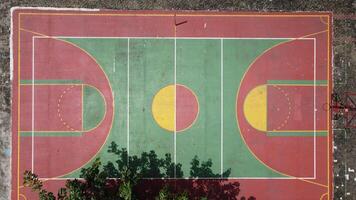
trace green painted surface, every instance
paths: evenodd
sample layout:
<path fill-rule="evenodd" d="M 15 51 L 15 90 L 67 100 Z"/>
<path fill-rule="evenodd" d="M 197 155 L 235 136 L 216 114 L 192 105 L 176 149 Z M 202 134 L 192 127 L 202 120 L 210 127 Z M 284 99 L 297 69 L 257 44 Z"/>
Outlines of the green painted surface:
<path fill-rule="evenodd" d="M 48 79 L 44 80 L 45 79 L 41 80 L 34 80 L 34 83 L 33 80 L 22 80 L 21 79 L 20 84 L 34 84 L 32 83 L 37 84 L 80 84 L 83 82 L 80 80 L 69 80 L 57 79 L 59 80 Z"/>
<path fill-rule="evenodd" d="M 170 132 L 159 127 L 152 117 L 152 101 L 155 94 L 162 88 L 170 84 L 174 84 L 174 40 L 131 39 L 130 40 L 130 113 L 129 152 L 132 156 L 153 150 L 162 158 L 167 153 L 174 154 L 173 148 L 174 144 L 174 135 Z"/>
<path fill-rule="evenodd" d="M 177 147 L 177 162 L 182 163 L 185 176 L 189 174 L 191 159 L 196 155 L 202 160 L 206 160 L 211 159 L 213 164 L 212 168 L 214 173 L 220 173 L 220 164 L 221 160 L 220 147 L 221 142 L 220 129 L 221 120 L 220 97 L 221 68 L 220 65 L 220 40 L 197 40 L 192 39 L 188 40 L 177 40 L 177 84 L 182 84 L 188 87 L 196 94 L 199 104 L 199 115 L 193 126 L 185 131 L 177 133 L 176 143 Z"/>
<path fill-rule="evenodd" d="M 223 110 L 224 114 L 223 163 L 224 170 L 232 167 L 232 177 L 278 177 L 282 175 L 270 170 L 262 164 L 250 153 L 241 137 L 239 128 L 237 122 L 236 110 L 235 108 L 238 88 L 245 72 L 255 59 L 265 51 L 284 40 L 225 40 L 223 44 L 223 51 L 224 71 L 223 75 L 224 95 L 224 106 Z"/>
<path fill-rule="evenodd" d="M 273 84 L 280 85 L 278 84 L 284 85 L 282 84 L 295 85 L 314 85 L 314 80 L 269 80 L 268 79 L 267 84 Z M 323 85 L 327 85 L 328 81 L 326 80 L 315 80 L 315 85 L 318 86 Z"/>
<path fill-rule="evenodd" d="M 63 132 L 57 131 L 59 132 L 33 132 L 34 136 L 39 137 L 64 137 L 62 136 L 69 137 L 77 137 L 82 136 L 83 133 L 81 132 Z M 30 131 L 24 131 L 26 132 L 21 132 L 21 137 L 32 137 L 32 132 Z"/>
<path fill-rule="evenodd" d="M 218 173 L 222 170 L 232 169 L 231 177 L 275 177 L 282 176 L 263 165 L 253 156 L 244 143 L 240 135 L 236 120 L 236 112 L 235 108 L 237 91 L 242 77 L 250 64 L 262 53 L 267 49 L 283 41 L 284 40 L 226 40 L 221 48 L 221 40 L 185 39 L 177 39 L 176 60 L 176 79 L 177 83 L 186 85 L 197 95 L 200 109 L 198 118 L 193 126 L 189 129 L 176 135 L 176 142 L 177 146 L 176 159 L 183 167 L 185 177 L 189 176 L 190 162 L 195 154 L 202 160 L 212 159 L 214 172 Z M 174 83 L 174 39 L 121 39 L 66 39 L 84 49 L 94 57 L 104 70 L 110 81 L 115 97 L 115 114 L 114 123 L 107 142 L 99 155 L 104 162 L 116 159 L 106 152 L 108 145 L 114 140 L 121 148 L 129 148 L 130 155 L 137 155 L 144 151 L 155 150 L 159 157 L 163 157 L 165 153 L 170 153 L 174 158 L 174 134 L 159 127 L 152 117 L 151 106 L 153 97 L 161 88 Z M 77 171 L 65 177 L 78 177 L 79 169 Z M 221 78 L 221 60 L 224 65 L 223 80 Z M 223 112 L 221 112 L 221 92 L 223 92 Z M 224 86 L 223 91 L 220 90 L 222 81 Z M 130 100 L 128 113 L 128 91 Z M 224 120 L 222 127 L 220 120 L 222 116 Z M 221 126 L 223 130 L 223 140 L 221 136 Z M 128 41 L 130 54 L 128 60 Z M 128 133 L 128 114 L 130 127 Z M 127 90 L 129 73 L 129 91 Z M 220 58 L 223 49 L 223 60 Z M 221 144 L 223 144 L 223 152 L 221 152 Z M 130 68 L 128 74 L 128 61 Z"/>
<path fill-rule="evenodd" d="M 83 88 L 83 130 L 85 131 L 90 130 L 96 127 L 97 127 L 104 117 L 105 111 L 105 102 L 102 95 L 100 94 L 98 90 L 90 86 L 84 85 Z"/>
<path fill-rule="evenodd" d="M 66 39 L 70 42 L 72 42 L 84 49 L 94 57 L 98 63 L 103 69 L 108 77 L 113 91 L 115 103 L 115 113 L 112 128 L 108 139 L 102 150 L 98 155 L 104 163 L 109 161 L 113 161 L 114 158 L 109 154 L 107 152 L 108 147 L 113 140 L 122 148 L 127 148 L 127 136 L 126 132 L 127 128 L 127 122 L 126 118 L 127 112 L 127 74 L 127 46 L 128 44 L 127 39 Z M 80 169 L 69 174 L 64 177 L 79 177 L 80 173 Z M 90 163 L 84 167 L 88 167 Z"/>
<path fill-rule="evenodd" d="M 314 135 L 314 132 L 292 132 L 287 131 L 283 132 L 267 132 L 268 137 L 269 136 L 276 137 L 281 137 L 286 136 L 291 137 L 313 137 Z M 328 135 L 327 131 L 317 131 L 315 134 L 317 136 L 326 136 Z"/>

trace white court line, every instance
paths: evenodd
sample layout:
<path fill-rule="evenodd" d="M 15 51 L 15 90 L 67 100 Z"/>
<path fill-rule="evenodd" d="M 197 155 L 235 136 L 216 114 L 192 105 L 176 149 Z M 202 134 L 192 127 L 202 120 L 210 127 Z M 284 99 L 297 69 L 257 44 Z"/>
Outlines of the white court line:
<path fill-rule="evenodd" d="M 220 59 L 221 83 L 220 87 L 221 93 L 221 103 L 220 107 L 221 111 L 221 122 L 220 126 L 221 130 L 220 129 L 221 135 L 221 139 L 220 137 L 221 142 L 221 146 L 220 151 L 221 155 L 221 161 L 220 165 L 221 169 L 220 174 L 221 172 L 221 177 L 223 177 L 223 142 L 224 126 L 223 107 L 224 109 L 223 104 L 223 77 L 224 79 L 223 74 L 224 70 L 223 65 L 223 39 L 220 39 L 220 44 L 221 52 Z"/>
<path fill-rule="evenodd" d="M 35 54 L 34 52 L 35 48 L 35 39 L 36 38 L 32 37 L 32 117 L 31 122 L 32 132 L 31 137 L 32 135 L 31 142 L 31 152 L 32 150 L 31 157 L 31 169 L 33 174 L 34 172 L 34 144 L 35 140 L 34 135 L 34 116 L 35 118 L 34 110 L 35 108 L 34 103 L 35 97 L 34 92 L 35 92 L 34 88 L 35 72 L 35 62 L 34 64 Z"/>
<path fill-rule="evenodd" d="M 176 102 L 177 104 L 176 96 L 177 90 L 176 92 L 177 76 L 177 54 L 176 56 L 177 40 L 175 36 L 174 38 L 174 85 L 175 89 L 174 94 L 174 113 L 175 111 L 174 118 L 174 166 L 175 164 L 174 171 L 174 178 L 176 178 L 176 173 L 177 155 L 177 146 L 176 139 L 177 141 L 176 134 L 177 136 L 176 125 Z"/>
<path fill-rule="evenodd" d="M 140 179 L 147 180 L 197 180 L 195 179 L 202 180 L 226 180 L 270 180 L 313 180 L 313 178 L 309 177 L 225 177 L 221 178 L 211 177 L 200 177 L 198 178 L 142 178 Z M 85 180 L 82 178 L 64 178 L 60 177 L 52 178 L 48 178 L 42 177 L 44 178 L 38 178 L 41 180 L 71 180 L 75 179 L 80 180 Z M 108 178 L 117 180 L 120 178 Z"/>
<path fill-rule="evenodd" d="M 314 176 L 312 177 L 228 177 L 222 179 L 307 179 L 305 180 L 311 179 L 315 179 L 316 175 L 316 117 L 315 113 L 316 105 L 315 106 L 316 98 L 315 90 L 316 84 L 316 68 L 315 64 L 316 60 L 316 52 L 315 54 L 316 48 L 316 38 L 233 38 L 211 37 L 205 37 L 207 38 L 201 37 L 167 37 L 87 37 L 65 36 L 55 36 L 51 37 L 45 36 L 33 36 L 33 39 L 37 39 L 60 38 L 89 38 L 87 39 L 93 38 L 110 39 L 114 38 L 121 39 L 128 39 L 128 70 L 129 68 L 129 40 L 132 39 L 174 39 L 174 83 L 176 86 L 176 72 L 177 68 L 176 63 L 176 45 L 177 39 L 214 39 L 219 40 L 217 39 L 223 40 L 238 39 L 253 39 L 258 40 L 275 39 L 306 40 L 314 40 Z M 176 138 L 176 123 L 175 122 L 174 132 L 174 163 L 177 164 L 177 157 L 176 153 L 177 149 Z M 223 171 L 223 148 L 223 144 L 222 137 L 221 144 L 221 175 Z M 128 113 L 127 117 L 128 119 L 127 141 L 128 151 L 129 155 L 129 112 Z M 129 111 L 129 83 L 128 86 L 128 99 L 127 110 Z M 174 177 L 176 177 L 176 166 L 174 169 Z M 201 177 L 200 179 L 210 179 L 212 178 L 207 178 Z M 129 69 L 128 71 L 128 84 L 129 82 Z M 175 178 L 178 179 L 190 179 L 188 178 Z M 176 116 L 174 116 L 174 123 L 176 120 Z M 50 178 L 41 178 L 44 179 L 52 179 Z M 34 162 L 34 158 L 32 158 L 32 162 Z M 221 133 L 223 136 L 223 129 Z M 221 125 L 223 127 L 223 121 Z M 64 180 L 68 180 L 65 177 Z M 156 179 L 162 179 L 161 177 Z M 170 179 L 169 177 L 164 179 Z M 174 103 L 176 107 L 176 102 Z M 176 97 L 175 95 L 175 100 L 176 101 Z M 34 78 L 33 83 L 34 85 Z M 223 76 L 223 74 L 220 75 Z M 34 132 L 33 135 L 34 138 Z"/>
<path fill-rule="evenodd" d="M 127 41 L 127 154 L 130 155 L 130 111 L 129 107 L 130 101 L 130 38 L 128 38 Z M 129 160 L 127 160 L 127 164 L 129 164 Z"/>
<path fill-rule="evenodd" d="M 222 39 L 226 40 L 233 39 L 244 39 L 249 40 L 247 39 L 260 40 L 268 40 L 268 39 L 272 40 L 276 39 L 287 40 L 312 40 L 316 38 L 287 38 L 279 37 L 281 38 L 273 37 L 268 37 L 270 38 L 264 37 L 255 38 L 247 37 L 90 37 L 70 36 L 35 36 L 33 37 L 40 38 L 80 38 L 97 39 L 95 38 L 102 39 L 129 39 L 127 38 L 134 39 L 179 39 L 198 39 L 196 40 L 203 39 L 217 39 L 215 40 Z"/>
<path fill-rule="evenodd" d="M 314 131 L 313 140 L 314 147 L 313 148 L 314 152 L 313 154 L 314 165 L 313 176 L 315 180 L 316 176 L 316 144 L 316 114 L 317 110 L 316 105 L 316 40 L 314 37 L 313 43 L 314 51 L 313 49 L 314 57 L 313 55 L 314 61 L 313 60 L 314 70 L 314 83 L 313 94 L 314 92 L 313 105 L 314 109 L 313 114 L 313 127 Z"/>

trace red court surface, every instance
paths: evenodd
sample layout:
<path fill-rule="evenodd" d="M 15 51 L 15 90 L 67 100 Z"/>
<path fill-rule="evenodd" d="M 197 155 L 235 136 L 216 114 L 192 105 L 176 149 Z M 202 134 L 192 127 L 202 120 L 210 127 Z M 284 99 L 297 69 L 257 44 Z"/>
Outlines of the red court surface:
<path fill-rule="evenodd" d="M 82 107 L 81 103 L 82 86 L 50 85 L 40 85 L 35 88 L 35 94 L 34 98 L 38 100 L 34 104 L 34 115 L 37 116 L 35 123 L 36 131 L 77 131 L 82 130 L 82 125 L 81 121 L 82 117 Z M 23 95 L 21 99 L 22 103 L 19 104 L 24 107 L 19 108 L 28 112 L 22 112 L 21 119 L 24 123 L 21 124 L 21 130 L 27 132 L 32 130 L 31 121 L 26 119 L 31 119 L 32 112 L 32 108 L 28 109 L 25 108 L 27 102 L 31 102 L 32 97 L 31 93 L 32 85 L 26 85 L 21 88 Z M 55 96 L 49 96 L 50 93 L 58 93 L 62 94 L 59 97 Z M 75 105 L 73 107 L 70 105 Z"/>
<path fill-rule="evenodd" d="M 173 130 L 163 127 L 168 124 L 158 114 L 151 119 L 164 122 L 155 128 L 169 129 L 174 135 L 174 143 L 192 129 L 203 135 L 212 123 L 219 125 L 219 146 L 215 148 L 214 137 L 206 134 L 207 143 L 196 149 L 217 149 L 222 171 L 231 168 L 234 174 L 229 177 L 220 177 L 222 182 L 240 182 L 241 195 L 254 195 L 257 199 L 320 200 L 332 199 L 333 178 L 332 173 L 332 135 L 330 110 L 324 106 L 329 104 L 332 87 L 332 50 L 332 16 L 329 12 L 265 13 L 242 13 L 228 12 L 156 11 L 56 10 L 17 8 L 12 11 L 12 56 L 13 78 L 12 115 L 12 199 L 21 200 L 39 199 L 22 184 L 23 172 L 27 169 L 39 174 L 48 189 L 55 192 L 67 178 L 77 177 L 76 171 L 84 167 L 106 148 L 111 139 L 113 130 L 119 130 L 129 116 L 120 113 L 125 111 L 127 102 L 142 101 L 142 96 L 130 96 L 126 99 L 121 97 L 118 90 L 126 87 L 124 76 L 114 74 L 119 68 L 110 71 L 99 64 L 101 60 L 94 56 L 92 52 L 72 40 L 105 38 L 134 40 L 144 38 L 174 41 L 174 71 L 181 69 L 176 67 L 176 42 L 185 40 L 218 41 L 221 54 L 216 56 L 222 67 L 218 83 L 218 97 L 210 93 L 203 94 L 184 85 L 198 80 L 189 79 L 183 86 L 174 79 L 166 85 L 173 86 Z M 244 55 L 244 48 L 234 48 L 233 43 L 243 44 L 242 40 L 247 40 L 246 51 L 256 52 L 262 49 L 243 69 L 238 62 L 234 68 L 234 58 L 247 58 L 249 54 Z M 212 104 L 219 101 L 221 116 L 207 111 Z M 172 177 L 171 181 L 183 187 L 190 179 L 176 179 Z M 147 63 L 158 58 L 139 52 L 137 60 L 144 55 Z M 269 44 L 265 49 L 251 45 L 255 41 L 261 41 Z M 150 106 L 155 95 L 144 90 L 144 94 L 148 96 Z M 162 80 L 168 75 L 163 69 L 157 72 Z M 116 49 L 118 58 L 126 58 L 126 53 Z M 220 119 L 220 123 L 199 120 L 203 119 Z M 203 74 L 207 77 L 212 77 L 207 66 Z M 230 137 L 240 142 L 235 144 L 230 142 Z M 135 147 L 143 144 L 130 144 L 133 152 Z M 141 112 L 152 112 L 139 107 Z M 271 45 L 268 40 L 279 41 Z M 208 86 L 214 86 L 214 81 L 210 81 Z M 171 103 L 165 106 L 169 112 Z M 133 66 L 136 61 L 128 59 Z M 126 75 L 133 80 L 138 77 Z M 182 145 L 190 151 L 195 149 Z M 134 47 L 130 52 L 135 56 Z M 135 127 L 134 120 L 129 125 Z M 174 148 L 174 159 L 177 152 Z"/>

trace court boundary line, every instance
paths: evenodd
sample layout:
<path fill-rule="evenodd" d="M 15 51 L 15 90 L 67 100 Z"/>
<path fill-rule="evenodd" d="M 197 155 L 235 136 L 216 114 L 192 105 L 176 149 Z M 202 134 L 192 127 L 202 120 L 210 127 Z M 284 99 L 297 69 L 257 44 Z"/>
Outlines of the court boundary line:
<path fill-rule="evenodd" d="M 164 177 L 160 178 L 140 178 L 143 180 L 226 180 L 266 180 L 270 179 L 275 180 L 303 180 L 301 181 L 308 180 L 315 180 L 311 177 L 225 177 L 221 178 L 217 177 L 201 177 L 197 178 L 193 177 L 181 178 L 167 177 Z M 57 177 L 51 178 L 45 177 L 41 177 L 40 180 L 73 180 L 75 179 L 80 180 L 83 178 L 78 178 L 68 177 L 70 178 L 62 177 Z M 320 183 L 316 182 L 305 181 L 312 184 L 321 185 L 325 187 L 327 186 Z M 108 178 L 111 179 L 121 179 L 119 178 Z"/>
<path fill-rule="evenodd" d="M 331 93 L 333 83 L 332 74 L 332 64 L 334 63 L 329 61 L 333 59 L 332 54 L 332 41 L 331 34 L 332 34 L 330 30 L 331 26 L 330 19 L 332 20 L 332 15 L 327 16 L 327 39 L 326 43 L 327 49 L 327 78 L 328 82 L 327 99 L 327 105 L 330 105 L 330 101 L 331 97 L 330 93 Z M 328 134 L 329 134 L 327 138 L 327 183 L 328 189 L 327 194 L 328 192 L 328 198 L 331 199 L 330 197 L 333 196 L 332 192 L 334 187 L 330 187 L 333 185 L 333 180 L 330 180 L 330 173 L 332 173 L 332 167 L 334 165 L 330 163 L 330 157 L 332 157 L 332 150 L 331 146 L 333 141 L 333 131 L 329 131 L 332 129 L 332 125 L 330 121 L 331 120 L 331 116 L 330 109 L 327 109 L 327 116 Z M 331 84 L 330 82 L 331 79 Z"/>
<path fill-rule="evenodd" d="M 20 136 L 21 132 L 20 131 L 21 123 L 20 119 L 21 113 L 20 105 L 21 99 L 20 82 L 21 78 L 21 30 L 20 32 L 21 24 L 21 13 L 18 13 L 17 18 L 18 16 L 17 29 L 17 37 L 18 42 L 17 47 L 17 80 L 18 87 L 17 90 L 18 95 L 17 98 L 17 125 L 17 199 L 20 199 L 20 159 L 21 141 Z M 12 15 L 13 17 L 14 10 L 11 10 Z"/>
<path fill-rule="evenodd" d="M 177 63 L 177 38 L 176 36 L 177 32 L 177 28 L 175 20 L 175 18 L 174 19 L 174 133 L 173 137 L 174 141 L 174 178 L 176 178 L 177 172 L 176 166 L 177 164 L 177 125 L 176 127 L 177 121 L 176 117 L 177 103 Z M 173 16 L 175 17 L 175 15 Z"/>
<path fill-rule="evenodd" d="M 43 36 L 37 35 L 39 36 L 34 36 L 32 37 L 39 38 L 49 38 L 65 39 L 69 38 L 78 39 L 128 39 L 126 38 L 135 39 L 173 39 L 171 40 L 178 39 L 196 39 L 207 40 L 205 39 L 218 40 L 222 39 L 225 40 L 243 39 L 260 40 L 269 40 L 267 39 L 276 40 L 274 39 L 286 40 L 290 39 L 291 40 L 313 40 L 316 38 L 312 37 L 303 37 L 305 38 L 297 37 L 247 37 L 170 37 L 172 36 L 166 37 L 162 36 L 156 37 L 133 37 L 129 36 L 121 37 L 103 37 L 87 36 L 89 37 L 83 36 L 69 36 L 71 35 L 65 36 Z"/>
<path fill-rule="evenodd" d="M 176 41 L 182 39 L 209 39 L 222 40 L 222 41 L 226 38 L 214 38 L 208 37 L 210 38 L 198 37 L 74 37 L 75 38 L 92 39 L 90 38 L 109 39 L 115 38 L 120 39 L 128 39 L 126 40 L 133 39 L 170 39 L 174 41 L 174 85 L 177 85 L 176 80 Z M 222 172 L 221 174 L 221 178 L 214 178 L 217 179 L 240 179 L 242 178 L 251 179 L 258 178 L 256 179 L 264 178 L 269 179 L 267 178 L 276 179 L 286 179 L 286 177 L 222 177 Z M 279 39 L 282 40 L 287 38 L 254 38 L 246 37 L 240 38 L 236 37 L 238 38 L 227 38 L 227 40 L 234 39 L 249 39 L 254 40 L 252 39 L 262 40 L 266 39 L 277 40 Z M 73 37 L 66 36 L 34 36 L 32 37 L 39 38 L 43 38 L 47 39 L 49 38 L 58 39 L 71 38 Z M 288 175 L 287 179 L 296 179 L 315 180 L 315 174 L 313 174 L 313 177 L 308 176 L 306 177 L 295 177 Z M 177 134 L 176 127 L 174 129 L 174 163 L 178 162 L 177 161 L 176 157 L 176 132 Z M 302 38 L 289 38 L 287 39 L 295 40 L 311 40 L 315 41 L 317 39 L 314 37 L 306 37 Z M 189 177 L 185 178 L 176 178 L 176 167 L 174 169 L 174 176 L 175 178 L 163 178 L 166 179 L 194 179 Z M 212 179 L 209 177 L 200 177 L 196 179 Z M 312 130 L 314 133 L 313 137 L 316 138 L 316 134 L 315 130 Z M 316 165 L 316 157 L 314 157 L 314 165 Z M 146 178 L 149 179 L 162 179 L 160 178 Z M 315 60 L 315 56 L 317 55 L 314 55 L 314 62 Z M 314 85 L 316 80 L 314 78 Z M 314 51 L 316 47 L 317 46 L 314 46 Z M 317 154 L 316 153 L 314 149 L 314 154 Z M 312 86 L 315 88 L 315 85 Z M 314 144 L 314 148 L 315 150 L 315 145 Z M 222 162 L 224 161 L 221 158 Z M 315 66 L 314 64 L 314 68 L 315 70 Z M 175 101 L 175 105 L 176 107 L 176 103 Z M 314 169 L 316 171 L 315 166 Z M 176 126 L 176 122 L 175 125 L 173 126 Z M 176 119 L 173 120 L 176 121 Z M 315 100 L 315 95 L 314 98 Z"/>
<path fill-rule="evenodd" d="M 32 130 L 31 137 L 31 170 L 33 174 L 34 172 L 34 149 L 35 151 L 34 144 L 35 140 L 34 135 L 34 124 L 35 118 L 34 120 L 35 114 L 34 109 L 35 105 L 34 100 L 35 100 L 34 96 L 35 96 L 34 92 L 36 91 L 34 89 L 35 85 L 34 87 L 35 74 L 34 76 L 35 70 L 35 61 L 34 63 L 35 56 L 35 52 L 34 54 L 35 48 L 35 39 L 36 38 L 32 37 L 32 87 L 31 85 L 32 91 L 32 100 L 31 105 L 32 103 L 31 109 L 32 107 L 31 113 L 32 111 L 31 116 L 32 116 L 31 123 Z"/>
<path fill-rule="evenodd" d="M 224 105 L 224 97 L 223 99 L 224 93 L 223 94 L 224 90 L 224 75 L 223 77 L 224 70 L 223 53 L 224 53 L 223 48 L 224 48 L 223 43 L 224 39 L 220 39 L 220 51 L 221 49 L 220 56 L 220 69 L 221 73 L 220 77 L 221 81 L 220 86 L 221 93 L 220 106 L 221 116 L 220 122 L 221 134 L 220 138 L 221 142 L 220 153 L 220 158 L 221 162 L 220 165 L 221 169 L 220 174 L 221 172 L 221 178 L 223 178 L 223 170 L 224 172 L 223 163 L 223 148 L 224 130 L 224 111 L 223 113 Z"/>
<path fill-rule="evenodd" d="M 316 165 L 316 146 L 317 145 L 316 138 L 316 110 L 317 112 L 316 104 L 316 39 L 315 37 L 311 38 L 313 39 L 313 179 L 316 179 L 316 172 L 317 174 Z"/>
<path fill-rule="evenodd" d="M 31 11 L 32 10 L 36 12 L 24 12 L 20 14 L 31 16 L 31 15 L 35 15 L 62 16 L 106 16 L 129 17 L 176 17 L 174 16 L 183 17 L 278 17 L 286 17 L 295 18 L 308 17 L 312 18 L 329 17 L 330 13 L 315 12 L 307 14 L 308 12 L 297 13 L 279 12 L 260 13 L 256 12 L 224 12 L 219 14 L 212 12 L 204 12 L 194 11 L 190 13 L 172 12 L 157 11 L 155 14 L 152 10 L 142 10 L 148 13 L 140 13 L 136 11 L 116 13 L 104 13 L 103 11 L 92 9 L 88 9 L 83 12 L 85 13 L 77 12 L 80 10 L 72 10 L 65 8 L 63 8 L 57 12 L 51 12 L 53 13 L 45 12 L 40 11 L 47 11 L 52 9 L 45 10 L 47 9 L 39 9 L 33 8 L 25 9 L 25 7 L 15 7 L 21 10 L 27 10 Z M 58 12 L 60 11 L 68 11 L 66 12 Z"/>
<path fill-rule="evenodd" d="M 50 36 L 53 38 L 65 39 L 66 38 L 101 39 L 128 39 L 128 51 L 127 49 L 128 57 L 128 84 L 127 88 L 128 92 L 127 117 L 127 148 L 128 156 L 130 153 L 130 139 L 129 127 L 130 123 L 129 114 L 129 61 L 129 43 L 130 39 L 169 39 L 174 40 L 174 74 L 175 96 L 176 94 L 176 84 L 177 86 L 176 77 L 176 45 L 177 39 L 188 39 L 205 40 L 203 39 L 220 40 L 221 42 L 221 101 L 223 101 L 223 59 L 222 55 L 223 51 L 223 43 L 224 39 L 229 40 L 243 39 L 248 40 L 264 40 L 268 39 L 272 40 L 277 39 L 284 40 L 282 39 L 305 40 L 315 40 L 315 38 L 277 38 L 273 37 L 269 38 L 256 37 L 258 38 L 248 37 L 178 37 L 174 36 L 175 37 L 89 37 L 67 36 Z M 220 170 L 221 178 L 225 178 L 223 176 L 223 143 L 223 102 L 221 102 L 221 123 L 220 138 L 221 142 L 220 153 Z M 174 150 L 173 148 L 174 154 L 174 163 L 177 164 L 177 146 L 176 142 L 177 138 L 176 133 L 177 135 L 176 126 L 176 116 L 174 116 Z M 316 162 L 315 164 L 316 157 L 316 153 L 314 149 L 314 171 L 316 170 L 315 168 Z M 49 38 L 46 36 L 32 36 L 38 38 Z M 176 166 L 174 169 L 174 177 L 176 177 Z M 300 178 L 306 179 L 311 177 L 297 177 Z M 176 26 L 174 26 L 174 33 L 176 34 L 176 30 Z M 176 109 L 176 95 L 175 97 L 175 111 Z M 314 139 L 316 134 L 314 130 Z M 314 180 L 315 178 L 315 172 L 314 174 Z M 315 150 L 315 143 L 314 148 Z M 129 163 L 129 161 L 126 162 Z"/>
<path fill-rule="evenodd" d="M 316 137 L 316 114 L 317 110 L 316 105 L 316 40 L 314 36 L 313 45 L 313 83 L 314 87 L 313 88 L 313 125 L 314 132 L 313 133 L 313 154 L 314 161 L 313 159 L 313 178 L 316 179 L 316 175 L 317 171 L 316 167 L 316 144 L 317 146 Z"/>
<path fill-rule="evenodd" d="M 324 187 L 328 187 L 327 186 L 319 183 L 306 180 L 308 178 L 303 179 L 300 177 L 298 178 L 296 178 L 296 179 L 306 182 L 317 185 Z M 326 31 L 323 31 L 319 33 L 325 32 Z M 53 37 L 48 37 L 51 38 Z M 234 178 L 237 179 L 239 178 Z M 53 39 L 55 39 L 54 37 Z M 70 44 L 72 44 L 71 42 Z"/>
<path fill-rule="evenodd" d="M 305 84 L 271 84 L 269 83 L 264 85 L 271 86 L 305 86 L 303 87 L 309 86 L 313 86 L 314 88 L 314 83 L 313 85 Z M 316 84 L 316 86 L 321 87 L 326 87 L 329 85 L 325 84 Z"/>
<path fill-rule="evenodd" d="M 130 61 L 130 38 L 128 38 L 127 41 L 127 152 L 128 156 L 127 161 L 127 165 L 129 165 L 130 146 Z M 114 100 L 115 102 L 115 97 Z"/>

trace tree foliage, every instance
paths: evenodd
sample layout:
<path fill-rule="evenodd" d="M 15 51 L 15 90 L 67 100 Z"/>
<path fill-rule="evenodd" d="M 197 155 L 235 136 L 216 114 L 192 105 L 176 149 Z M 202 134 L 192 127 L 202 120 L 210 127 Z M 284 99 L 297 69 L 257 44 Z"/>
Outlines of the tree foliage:
<path fill-rule="evenodd" d="M 144 199 L 167 200 L 191 200 L 216 199 L 237 200 L 240 190 L 238 182 L 224 179 L 230 175 L 231 169 L 226 170 L 223 174 L 215 173 L 212 169 L 213 164 L 212 160 L 202 161 L 196 156 L 191 160 L 190 175 L 191 179 L 167 179 L 173 177 L 180 178 L 184 177 L 181 164 L 173 162 L 170 154 L 165 154 L 162 159 L 153 151 L 140 153 L 142 155 L 128 155 L 126 149 L 120 149 L 117 144 L 113 142 L 108 148 L 108 152 L 115 155 L 116 159 L 103 165 L 100 158 L 96 158 L 88 168 L 83 168 L 81 171 L 80 179 L 68 180 L 66 182 L 65 187 L 59 189 L 56 197 L 52 192 L 45 191 L 43 184 L 36 175 L 27 170 L 24 175 L 24 186 L 29 187 L 39 195 L 40 200 L 129 200 Z M 199 179 L 203 177 L 218 178 L 220 179 Z M 254 197 L 249 197 L 248 200 L 254 200 Z M 148 177 L 156 179 L 144 179 Z M 246 200 L 245 196 L 240 200 Z"/>

